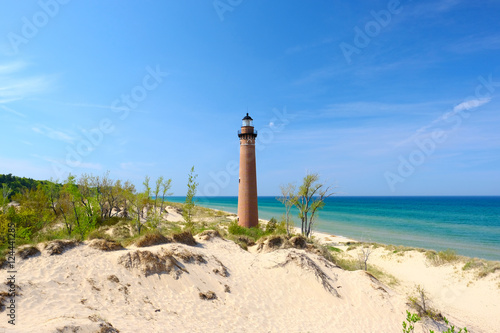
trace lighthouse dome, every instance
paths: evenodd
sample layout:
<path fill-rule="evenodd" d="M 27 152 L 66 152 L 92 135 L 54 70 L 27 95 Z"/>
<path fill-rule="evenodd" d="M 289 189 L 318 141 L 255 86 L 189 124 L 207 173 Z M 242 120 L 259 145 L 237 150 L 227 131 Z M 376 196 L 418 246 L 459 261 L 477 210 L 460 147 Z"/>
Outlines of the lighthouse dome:
<path fill-rule="evenodd" d="M 249 116 L 248 112 L 245 117 L 242 120 L 242 126 L 252 126 L 253 128 L 253 119 Z"/>

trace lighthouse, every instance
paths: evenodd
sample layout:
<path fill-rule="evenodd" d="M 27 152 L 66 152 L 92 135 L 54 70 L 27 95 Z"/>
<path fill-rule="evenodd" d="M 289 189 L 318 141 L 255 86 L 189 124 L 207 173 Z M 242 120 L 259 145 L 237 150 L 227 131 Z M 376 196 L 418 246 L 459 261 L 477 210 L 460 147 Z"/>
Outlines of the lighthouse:
<path fill-rule="evenodd" d="M 256 227 L 258 224 L 258 213 L 257 190 L 256 169 L 255 140 L 257 136 L 257 131 L 254 131 L 253 120 L 248 114 L 242 119 L 242 128 L 238 131 L 238 135 L 240 142 L 240 153 L 239 176 L 238 207 L 238 225 L 245 227 Z"/>

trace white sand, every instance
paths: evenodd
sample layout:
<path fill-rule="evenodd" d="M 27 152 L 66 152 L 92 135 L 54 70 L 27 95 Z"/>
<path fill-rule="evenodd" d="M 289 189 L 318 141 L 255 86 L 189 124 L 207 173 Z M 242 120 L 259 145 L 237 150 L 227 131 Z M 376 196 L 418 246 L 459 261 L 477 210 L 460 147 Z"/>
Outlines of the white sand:
<path fill-rule="evenodd" d="M 255 253 L 244 251 L 234 243 L 217 238 L 202 240 L 198 238 L 199 244 L 195 247 L 179 244 L 168 244 L 138 249 L 134 248 L 104 253 L 85 244 L 68 250 L 61 255 L 50 256 L 43 250 L 41 255 L 18 261 L 16 278 L 22 294 L 16 298 L 17 312 L 16 327 L 9 326 L 4 311 L 0 325 L 10 332 L 54 332 L 65 327 L 67 332 L 73 332 L 74 327 L 80 327 L 79 332 L 99 332 L 99 326 L 107 322 L 121 332 L 401 332 L 401 324 L 405 317 L 407 292 L 417 283 L 423 285 L 429 293 L 434 306 L 459 325 L 466 325 L 473 332 L 496 332 L 500 326 L 500 302 L 499 273 L 477 281 L 471 275 L 449 265 L 436 267 L 429 266 L 421 253 L 413 252 L 403 255 L 389 255 L 381 249 L 374 252 L 369 262 L 375 264 L 400 279 L 400 284 L 391 289 L 361 271 L 350 272 L 341 270 L 316 255 L 295 248 L 266 253 Z M 127 268 L 118 262 L 127 262 L 122 259 L 138 250 L 160 254 L 171 251 L 184 270 L 174 269 L 169 273 L 146 275 L 137 268 Z M 184 251 L 202 255 L 206 262 L 183 262 L 181 258 Z M 212 291 L 218 296 L 213 300 L 202 300 L 198 293 Z M 316 234 L 317 238 L 326 237 L 334 243 L 346 240 L 333 236 Z M 415 332 L 427 332 L 430 327 L 437 331 L 437 326 L 427 323 L 427 331 L 419 324 Z"/>

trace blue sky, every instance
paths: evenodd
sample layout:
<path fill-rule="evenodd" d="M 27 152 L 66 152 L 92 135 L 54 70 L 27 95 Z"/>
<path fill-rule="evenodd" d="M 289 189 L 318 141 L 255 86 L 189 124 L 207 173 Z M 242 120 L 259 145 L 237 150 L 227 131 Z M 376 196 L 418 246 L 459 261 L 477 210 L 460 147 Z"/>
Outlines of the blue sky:
<path fill-rule="evenodd" d="M 237 134 L 243 116 L 249 112 L 259 133 L 257 147 L 258 195 L 277 195 L 280 183 L 299 182 L 307 172 L 318 172 L 325 181 L 335 185 L 340 195 L 500 195 L 500 2 L 487 0 L 478 2 L 454 0 L 420 1 L 265 1 L 261 0 L 114 1 L 42 0 L 38 1 L 0 1 L 0 172 L 39 179 L 63 179 L 70 173 L 100 175 L 109 170 L 111 178 L 130 179 L 140 189 L 143 176 L 172 178 L 174 195 L 185 195 L 188 171 L 193 164 L 199 177 L 199 195 L 237 195 L 239 146 Z"/>

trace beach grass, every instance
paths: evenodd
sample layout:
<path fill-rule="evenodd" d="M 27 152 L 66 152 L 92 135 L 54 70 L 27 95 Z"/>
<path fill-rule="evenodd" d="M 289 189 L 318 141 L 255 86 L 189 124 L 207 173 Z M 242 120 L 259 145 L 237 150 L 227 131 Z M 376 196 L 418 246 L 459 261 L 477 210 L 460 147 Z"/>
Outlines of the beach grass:
<path fill-rule="evenodd" d="M 426 257 L 433 265 L 438 266 L 446 264 L 454 263 L 460 260 L 462 260 L 462 257 L 457 255 L 455 250 L 449 249 L 446 250 L 437 252 L 432 250 L 428 251 L 425 252 Z"/>
<path fill-rule="evenodd" d="M 478 278 L 483 278 L 500 270 L 500 262 L 487 261 L 482 259 L 474 258 L 468 258 L 468 259 L 462 268 L 462 270 L 467 271 L 471 270 L 475 272 Z"/>

